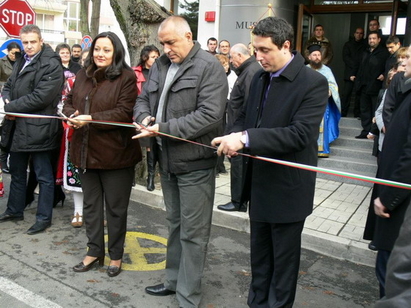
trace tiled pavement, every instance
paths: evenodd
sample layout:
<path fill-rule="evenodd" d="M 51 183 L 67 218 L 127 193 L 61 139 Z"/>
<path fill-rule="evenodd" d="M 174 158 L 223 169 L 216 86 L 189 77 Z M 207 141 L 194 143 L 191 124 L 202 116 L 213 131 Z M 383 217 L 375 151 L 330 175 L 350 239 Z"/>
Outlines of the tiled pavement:
<path fill-rule="evenodd" d="M 369 242 L 362 239 L 372 188 L 358 184 L 349 184 L 331 180 L 317 179 L 313 213 L 307 218 L 303 234 L 303 247 L 323 254 L 365 265 L 373 266 L 375 261 L 375 253 L 367 248 Z M 216 206 L 230 201 L 230 177 L 228 173 L 219 175 L 217 179 L 213 219 L 213 224 L 249 233 L 248 213 L 219 211 Z M 161 189 L 157 183 L 155 191 L 149 192 L 142 186 L 136 185 L 132 193 L 132 199 L 151 206 L 164 207 Z"/>

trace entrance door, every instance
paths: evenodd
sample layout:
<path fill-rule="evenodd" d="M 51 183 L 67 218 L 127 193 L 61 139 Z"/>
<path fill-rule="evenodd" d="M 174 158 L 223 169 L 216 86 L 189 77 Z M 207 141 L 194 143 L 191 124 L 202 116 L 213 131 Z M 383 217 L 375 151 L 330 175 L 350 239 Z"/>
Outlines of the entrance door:
<path fill-rule="evenodd" d="M 298 18 L 296 35 L 295 48 L 297 51 L 301 52 L 302 49 L 306 41 L 310 38 L 312 22 L 313 21 L 313 17 L 308 7 L 302 4 L 299 4 L 298 11 Z"/>

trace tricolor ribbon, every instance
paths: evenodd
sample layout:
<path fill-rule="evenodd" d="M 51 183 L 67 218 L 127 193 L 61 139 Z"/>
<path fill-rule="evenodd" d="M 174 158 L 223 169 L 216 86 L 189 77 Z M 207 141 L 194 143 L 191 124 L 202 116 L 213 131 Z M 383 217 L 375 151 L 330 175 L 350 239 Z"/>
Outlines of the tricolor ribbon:
<path fill-rule="evenodd" d="M 237 153 L 240 155 L 268 162 L 287 166 L 319 173 L 328 174 L 340 177 L 348 178 L 360 181 L 383 185 L 400 188 L 411 190 L 411 185 L 409 184 L 383 179 L 334 170 L 302 164 L 287 161 L 260 156 L 256 156 L 243 153 Z M 25 118 L 53 118 L 62 120 L 66 120 L 67 118 L 58 116 L 42 115 L 28 114 L 22 113 L 0 112 L 9 116 Z M 135 125 L 131 123 L 118 122 L 112 121 L 84 120 L 80 120 L 94 124 L 111 125 L 123 127 L 135 128 Z M 158 135 L 193 144 L 209 148 L 217 151 L 217 147 L 200 143 L 157 131 Z"/>

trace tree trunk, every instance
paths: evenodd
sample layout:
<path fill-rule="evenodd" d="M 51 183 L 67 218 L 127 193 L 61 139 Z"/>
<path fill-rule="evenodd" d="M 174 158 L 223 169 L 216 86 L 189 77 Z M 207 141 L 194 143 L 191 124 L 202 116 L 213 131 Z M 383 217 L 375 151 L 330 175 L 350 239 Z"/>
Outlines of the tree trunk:
<path fill-rule="evenodd" d="M 131 66 L 134 66 L 138 64 L 141 49 L 147 45 L 153 44 L 162 50 L 157 38 L 157 32 L 159 24 L 166 18 L 172 14 L 165 9 L 166 8 L 160 6 L 153 0 L 109 0 L 117 20 L 125 36 L 130 57 Z"/>
<path fill-rule="evenodd" d="M 90 29 L 91 37 L 93 38 L 99 34 L 100 13 L 101 4 L 101 0 L 92 0 L 92 12 L 90 25 Z"/>
<path fill-rule="evenodd" d="M 81 32 L 83 36 L 88 35 L 90 35 L 89 22 L 88 24 L 89 6 L 89 1 L 91 0 L 80 0 L 80 32 Z"/>

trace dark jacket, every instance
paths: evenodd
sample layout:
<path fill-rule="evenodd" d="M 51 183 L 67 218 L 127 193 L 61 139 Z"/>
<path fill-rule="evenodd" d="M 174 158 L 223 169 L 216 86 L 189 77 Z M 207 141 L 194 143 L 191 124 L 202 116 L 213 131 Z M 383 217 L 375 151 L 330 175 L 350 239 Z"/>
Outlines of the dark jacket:
<path fill-rule="evenodd" d="M 36 57 L 21 71 L 25 61 L 24 56 L 17 60 L 13 68 L 13 72 L 4 87 L 2 94 L 4 100 L 7 99 L 11 102 L 6 104 L 4 108 L 6 112 L 24 113 L 42 115 L 55 115 L 58 102 L 60 101 L 64 80 L 63 72 L 61 62 L 59 56 L 47 45 L 43 44 L 42 49 Z M 24 118 L 17 117 L 15 121 L 15 130 L 12 141 L 11 147 L 11 151 L 21 152 L 44 151 L 54 149 L 60 146 L 61 137 L 58 133 L 61 127 L 61 123 L 56 119 Z"/>
<path fill-rule="evenodd" d="M 256 72 L 262 69 L 261 65 L 257 62 L 255 57 L 251 55 L 251 57 L 242 63 L 236 70 L 238 76 L 231 92 L 230 95 L 227 106 L 227 118 L 226 133 L 229 133 L 234 124 L 235 120 L 237 119 L 241 112 L 244 105 L 248 98 L 249 94 L 249 90 L 252 79 Z"/>
<path fill-rule="evenodd" d="M 13 66 L 9 60 L 7 54 L 5 57 L 1 58 L 0 59 L 0 82 L 6 82 L 8 78 L 11 74 L 12 72 Z"/>
<path fill-rule="evenodd" d="M 386 61 L 389 56 L 389 53 L 386 47 L 380 43 L 372 52 L 368 48 L 363 54 L 363 58 L 357 75 L 356 82 L 356 89 L 357 91 L 364 88 L 365 94 L 374 96 L 378 95 L 379 91 L 382 87 L 383 81 L 376 79 L 382 74 L 384 74 L 385 66 Z"/>
<path fill-rule="evenodd" d="M 200 44 L 196 42 L 192 49 L 182 63 L 172 82 L 165 101 L 162 119 L 156 119 L 160 132 L 209 145 L 213 139 L 222 133 L 222 120 L 226 105 L 221 103 L 227 101 L 228 85 L 224 69 L 216 58 L 200 48 Z M 162 167 L 166 172 L 175 173 L 182 173 L 216 167 L 217 156 L 211 149 L 166 137 L 162 137 Z M 163 89 L 167 72 L 171 63 L 167 56 L 164 55 L 158 58 L 150 70 L 149 77 L 143 87 L 143 92 L 139 95 L 134 111 L 134 118 L 140 122 L 149 115 L 156 116 L 160 96 Z"/>
<path fill-rule="evenodd" d="M 408 83 L 403 93 L 407 94 L 404 100 L 394 112 L 390 123 L 390 127 L 386 133 L 382 150 L 379 157 L 379 166 L 377 176 L 379 178 L 396 181 L 403 183 L 411 184 L 411 83 Z M 399 232 L 406 211 L 411 199 L 411 191 L 407 189 L 398 188 L 382 185 L 375 185 L 374 188 L 365 230 L 364 238 L 372 240 L 377 249 L 386 250 L 391 251 Z M 376 197 L 380 197 L 382 203 L 389 211 L 391 217 L 387 219 L 376 216 L 374 212 L 373 202 Z"/>
<path fill-rule="evenodd" d="M 254 77 L 250 87 L 250 93 L 246 108 L 234 125 L 233 131 L 240 131 L 247 130 L 249 138 L 249 147 L 243 150 L 247 153 L 293 162 L 317 166 L 317 160 L 319 127 L 328 101 L 328 82 L 324 76 L 304 65 L 304 58 L 298 53 L 294 53 L 294 58 L 279 77 L 272 79 L 267 99 L 261 118 L 259 114 L 263 98 L 270 80 L 270 73 L 263 71 L 257 73 Z M 282 165 L 244 157 L 245 165 L 245 184 L 243 192 L 243 200 L 250 200 L 250 220 L 273 223 L 288 223 L 302 221 L 312 212 L 315 187 L 316 173 Z"/>
<path fill-rule="evenodd" d="M 68 116 L 78 110 L 80 114 L 90 114 L 94 120 L 132 123 L 132 114 L 137 94 L 136 80 L 134 72 L 130 69 L 123 69 L 122 74 L 112 81 L 106 78 L 104 69 L 99 69 L 95 71 L 90 67 L 87 71 L 83 69 L 77 73 L 74 85 L 63 108 L 63 113 Z M 119 169 L 133 166 L 141 160 L 141 152 L 138 140 L 131 139 L 135 132 L 135 128 L 98 124 L 88 124 L 74 131 L 71 142 L 70 151 L 71 161 L 77 166 L 83 169 Z"/>
<path fill-rule="evenodd" d="M 361 62 L 363 54 L 367 48 L 366 40 L 363 39 L 359 41 L 354 40 L 356 39 L 352 39 L 344 44 L 343 49 L 343 60 L 345 64 L 344 76 L 344 80 L 350 80 L 350 76 L 356 76 Z"/>

